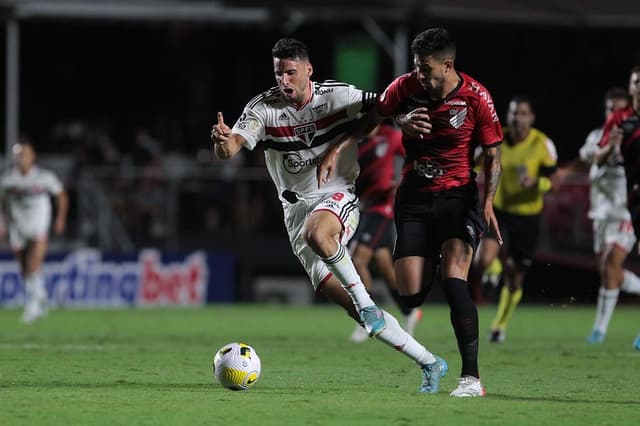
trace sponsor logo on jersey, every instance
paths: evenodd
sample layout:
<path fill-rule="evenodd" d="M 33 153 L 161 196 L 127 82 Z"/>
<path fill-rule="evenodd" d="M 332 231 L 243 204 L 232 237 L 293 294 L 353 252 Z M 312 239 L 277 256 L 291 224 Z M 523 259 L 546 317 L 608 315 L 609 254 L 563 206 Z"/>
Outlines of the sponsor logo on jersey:
<path fill-rule="evenodd" d="M 322 103 L 324 104 L 321 104 L 312 108 L 312 111 L 315 113 L 322 113 L 328 111 L 328 104 L 326 103 Z"/>
<path fill-rule="evenodd" d="M 284 154 L 283 159 L 283 166 L 289 173 L 294 174 L 298 174 L 304 169 L 308 167 L 317 167 L 320 163 L 323 157 L 317 157 L 308 159 L 304 159 L 296 152 Z"/>
<path fill-rule="evenodd" d="M 388 142 L 384 139 L 383 139 L 377 142 L 375 148 L 375 153 L 376 157 L 380 158 L 384 156 L 387 153 L 389 146 Z"/>
<path fill-rule="evenodd" d="M 302 140 L 305 144 L 310 145 L 316 132 L 316 126 L 314 122 L 306 124 L 300 126 L 294 127 L 294 132 L 297 137 Z"/>
<path fill-rule="evenodd" d="M 315 91 L 315 95 L 323 95 L 334 92 L 333 91 L 333 88 L 317 88 Z"/>
<path fill-rule="evenodd" d="M 447 105 L 458 106 L 465 106 L 467 105 L 466 101 L 462 100 L 452 100 L 446 102 Z"/>
<path fill-rule="evenodd" d="M 461 109 L 453 108 L 449 110 L 450 117 L 449 121 L 452 126 L 457 129 L 461 127 L 463 124 L 467 114 L 467 107 Z"/>
<path fill-rule="evenodd" d="M 283 113 L 278 116 L 278 120 L 281 121 L 288 121 L 289 119 L 289 118 L 286 113 L 283 112 Z"/>

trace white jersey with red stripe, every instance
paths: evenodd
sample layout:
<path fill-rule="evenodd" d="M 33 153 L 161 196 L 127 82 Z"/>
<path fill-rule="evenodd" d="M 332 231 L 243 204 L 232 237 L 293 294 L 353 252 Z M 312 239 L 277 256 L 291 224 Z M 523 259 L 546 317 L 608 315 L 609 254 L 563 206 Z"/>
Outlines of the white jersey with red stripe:
<path fill-rule="evenodd" d="M 591 185 L 589 218 L 596 220 L 630 220 L 630 214 L 627 208 L 627 185 L 622 156 L 617 149 L 601 167 L 594 163 L 595 154 L 599 149 L 599 143 L 602 138 L 603 128 L 598 128 L 589 133 L 584 144 L 579 151 L 580 157 L 584 162 L 591 163 L 589 175 Z"/>
<path fill-rule="evenodd" d="M 293 193 L 300 199 L 312 199 L 347 188 L 353 189 L 359 170 L 357 159 L 357 146 L 353 144 L 341 153 L 336 169 L 329 183 L 319 188 L 316 174 L 317 168 L 326 154 L 328 149 L 342 138 L 351 121 L 375 103 L 376 94 L 365 92 L 343 82 L 328 80 L 323 83 L 311 82 L 312 99 L 298 109 L 286 101 L 277 86 L 257 96 L 247 104 L 242 114 L 233 127 L 232 132 L 242 136 L 246 141 L 245 147 L 252 151 L 260 141 L 264 144 L 267 167 L 277 189 L 281 202 L 287 200 L 282 194 Z"/>
<path fill-rule="evenodd" d="M 41 238 L 46 237 L 50 225 L 52 210 L 50 196 L 59 194 L 63 189 L 62 183 L 54 173 L 48 170 L 33 166 L 26 175 L 18 169 L 14 168 L 6 172 L 0 180 L 0 195 L 6 208 L 5 213 L 13 246 L 14 236 L 19 234 L 24 239 Z"/>

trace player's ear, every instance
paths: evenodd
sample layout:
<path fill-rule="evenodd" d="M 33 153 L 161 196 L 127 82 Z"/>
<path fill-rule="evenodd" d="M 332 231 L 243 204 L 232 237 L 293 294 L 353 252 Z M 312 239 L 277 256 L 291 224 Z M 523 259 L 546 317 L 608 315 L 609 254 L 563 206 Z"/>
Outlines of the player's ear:
<path fill-rule="evenodd" d="M 449 58 L 448 58 L 443 61 L 443 62 L 446 72 L 448 72 L 452 71 L 454 67 L 454 63 L 453 59 Z"/>
<path fill-rule="evenodd" d="M 307 73 L 307 77 L 311 77 L 313 74 L 313 67 L 311 63 L 309 61 L 306 66 Z"/>

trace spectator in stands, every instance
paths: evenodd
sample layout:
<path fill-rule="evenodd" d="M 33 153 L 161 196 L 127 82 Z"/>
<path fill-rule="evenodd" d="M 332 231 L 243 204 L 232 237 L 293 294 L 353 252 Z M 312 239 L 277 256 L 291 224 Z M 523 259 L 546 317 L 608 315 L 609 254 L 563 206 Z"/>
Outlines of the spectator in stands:
<path fill-rule="evenodd" d="M 46 315 L 47 311 L 46 301 L 48 297 L 42 272 L 42 266 L 48 246 L 48 235 L 52 213 L 50 195 L 54 196 L 57 208 L 53 227 L 56 235 L 62 234 L 65 230 L 68 207 L 68 198 L 61 182 L 53 172 L 41 168 L 35 165 L 35 151 L 33 146 L 25 137 L 11 148 L 16 166 L 5 173 L 0 180 L 0 196 L 5 217 L 0 227 L 0 235 L 4 238 L 8 232 L 11 248 L 19 264 L 25 287 L 25 305 L 22 319 L 23 323 L 31 323 Z"/>
<path fill-rule="evenodd" d="M 490 233 L 482 240 L 476 258 L 476 266 L 474 277 L 482 276 L 485 268 L 499 255 L 504 259 L 503 283 L 497 313 L 492 324 L 490 342 L 504 342 L 507 325 L 522 296 L 524 279 L 527 271 L 532 264 L 534 252 L 539 238 L 544 194 L 551 189 L 551 177 L 556 168 L 557 157 L 555 145 L 549 137 L 534 127 L 535 115 L 531 101 L 524 96 L 517 96 L 512 98 L 509 104 L 506 122 L 504 143 L 499 146 L 503 173 L 495 197 L 494 205 L 504 243 L 502 248 Z"/>

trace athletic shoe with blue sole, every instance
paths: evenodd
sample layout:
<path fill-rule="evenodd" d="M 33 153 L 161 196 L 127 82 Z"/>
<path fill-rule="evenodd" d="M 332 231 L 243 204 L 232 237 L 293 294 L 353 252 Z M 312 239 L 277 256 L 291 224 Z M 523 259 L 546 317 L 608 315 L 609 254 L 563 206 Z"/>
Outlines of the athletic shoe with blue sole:
<path fill-rule="evenodd" d="M 586 342 L 593 345 L 603 343 L 605 339 L 605 335 L 601 332 L 598 330 L 593 330 L 591 334 L 587 337 Z"/>
<path fill-rule="evenodd" d="M 440 378 L 444 377 L 448 370 L 448 366 L 445 360 L 437 356 L 436 357 L 436 361 L 430 364 L 427 364 L 421 367 L 423 376 L 423 382 L 419 390 L 421 393 L 437 393 L 439 384 Z"/>

